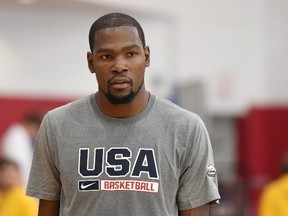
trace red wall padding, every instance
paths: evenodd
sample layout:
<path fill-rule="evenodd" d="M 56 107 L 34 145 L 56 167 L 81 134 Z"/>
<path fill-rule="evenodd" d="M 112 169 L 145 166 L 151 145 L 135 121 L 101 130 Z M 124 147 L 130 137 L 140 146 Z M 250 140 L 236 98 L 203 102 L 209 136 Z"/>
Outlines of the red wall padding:
<path fill-rule="evenodd" d="M 4 97 L 0 97 L 0 141 L 3 135 L 3 134 L 12 123 L 20 121 L 23 117 L 29 113 L 34 112 L 46 112 L 52 109 L 65 104 L 73 100 L 74 99 L 48 99 L 32 98 L 28 98 Z"/>
<path fill-rule="evenodd" d="M 288 107 L 261 107 L 251 109 L 249 113 L 238 121 L 238 167 L 239 175 L 245 179 L 246 179 L 249 191 L 249 201 L 252 207 L 252 211 L 250 215 L 256 215 L 258 199 L 262 189 L 266 183 L 279 176 L 280 172 L 279 166 L 280 160 L 283 154 L 288 151 Z"/>

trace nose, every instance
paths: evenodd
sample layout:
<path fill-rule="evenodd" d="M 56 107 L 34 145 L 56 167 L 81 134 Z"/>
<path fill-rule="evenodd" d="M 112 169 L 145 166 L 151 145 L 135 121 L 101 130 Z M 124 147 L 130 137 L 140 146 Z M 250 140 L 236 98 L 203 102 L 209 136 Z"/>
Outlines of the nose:
<path fill-rule="evenodd" d="M 112 71 L 112 72 L 123 73 L 121 72 L 126 72 L 128 71 L 127 60 L 121 57 L 117 57 L 119 58 L 115 58 L 113 62 Z"/>

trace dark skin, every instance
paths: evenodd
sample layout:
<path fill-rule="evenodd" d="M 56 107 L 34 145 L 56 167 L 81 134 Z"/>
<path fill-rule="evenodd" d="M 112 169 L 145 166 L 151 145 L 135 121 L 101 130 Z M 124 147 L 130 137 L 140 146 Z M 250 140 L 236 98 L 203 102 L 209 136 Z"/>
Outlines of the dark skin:
<path fill-rule="evenodd" d="M 38 216 L 59 216 L 60 204 L 60 200 L 46 200 L 40 199 L 39 203 Z"/>
<path fill-rule="evenodd" d="M 136 28 L 127 26 L 125 27 L 108 28 L 96 32 L 93 52 L 88 52 L 87 55 L 88 66 L 91 72 L 96 75 L 99 90 L 96 94 L 96 101 L 101 111 L 106 115 L 117 118 L 125 118 L 133 116 L 141 112 L 147 105 L 149 98 L 149 93 L 145 90 L 144 80 L 145 68 L 150 65 L 150 51 L 149 47 L 143 47 Z M 56 201 L 40 200 L 39 207 L 39 216 L 58 216 L 59 214 L 60 201 Z M 187 210 L 179 211 L 179 216 L 209 216 L 209 205 L 207 204 L 196 208 Z M 120 99 L 128 95 L 132 91 L 136 93 L 135 97 L 130 103 L 120 104 L 114 104 L 109 101 L 106 96 L 108 92 L 116 98 Z"/>
<path fill-rule="evenodd" d="M 128 27 L 119 27 L 115 28 L 109 28 L 101 30 L 96 33 L 93 53 L 89 52 L 87 54 L 88 65 L 91 72 L 95 74 L 98 82 L 98 88 L 99 90 L 96 95 L 96 99 L 99 107 L 103 113 L 111 117 L 122 118 L 134 116 L 143 110 L 146 106 L 148 102 L 148 92 L 145 90 L 144 79 L 145 68 L 149 66 L 150 62 L 150 52 L 149 47 L 143 47 L 136 28 Z M 138 92 L 134 99 L 129 104 L 112 104 L 105 95 L 108 91 L 117 98 L 120 98 L 128 95 L 131 90 L 134 92 Z M 110 85 L 107 83 L 111 79 Z M 119 78 L 112 79 L 116 76 Z M 121 79 L 120 76 L 124 76 Z"/>

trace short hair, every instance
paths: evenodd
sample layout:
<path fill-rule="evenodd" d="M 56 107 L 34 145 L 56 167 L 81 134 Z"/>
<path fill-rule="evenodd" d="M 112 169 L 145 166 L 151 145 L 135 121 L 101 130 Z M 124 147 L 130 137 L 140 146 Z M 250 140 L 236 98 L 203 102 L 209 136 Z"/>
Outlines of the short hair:
<path fill-rule="evenodd" d="M 134 27 L 137 29 L 140 39 L 142 43 L 143 47 L 145 47 L 145 39 L 144 32 L 141 26 L 138 21 L 134 18 L 126 14 L 122 13 L 110 13 L 105 15 L 104 15 L 97 19 L 92 25 L 89 32 L 89 43 L 91 52 L 93 52 L 95 38 L 95 34 L 97 31 L 102 29 L 115 27 L 128 26 Z"/>
<path fill-rule="evenodd" d="M 19 167 L 18 163 L 13 160 L 9 159 L 5 157 L 1 156 L 0 159 L 0 168 L 1 170 L 7 166 L 12 166 L 16 169 L 17 169 L 18 171 Z"/>
<path fill-rule="evenodd" d="M 38 111 L 40 112 L 35 112 L 27 113 L 23 120 L 28 123 L 35 124 L 40 126 L 40 125 L 45 114 L 46 113 L 42 112 Z"/>

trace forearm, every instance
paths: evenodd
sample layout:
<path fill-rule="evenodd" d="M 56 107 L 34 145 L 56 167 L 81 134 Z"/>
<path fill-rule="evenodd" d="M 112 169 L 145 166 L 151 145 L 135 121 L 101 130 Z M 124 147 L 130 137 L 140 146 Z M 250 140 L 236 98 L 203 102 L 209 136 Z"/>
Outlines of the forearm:
<path fill-rule="evenodd" d="M 59 216 L 60 205 L 60 201 L 58 200 L 53 201 L 51 200 L 42 200 L 42 198 L 39 202 L 39 205 L 38 216 Z"/>
<path fill-rule="evenodd" d="M 209 216 L 209 204 L 207 204 L 196 208 L 187 210 L 179 211 L 179 216 Z"/>

